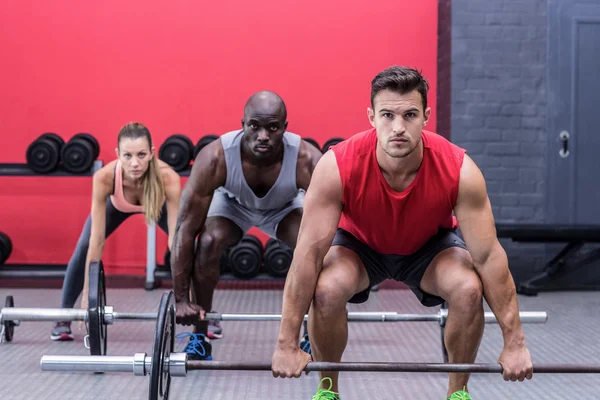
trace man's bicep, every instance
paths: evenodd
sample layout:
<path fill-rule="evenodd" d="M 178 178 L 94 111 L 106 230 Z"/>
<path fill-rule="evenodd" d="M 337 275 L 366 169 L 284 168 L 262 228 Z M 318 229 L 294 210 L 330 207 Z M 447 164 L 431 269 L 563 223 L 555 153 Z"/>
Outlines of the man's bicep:
<path fill-rule="evenodd" d="M 304 202 L 303 216 L 299 234 L 299 246 L 310 246 L 319 249 L 319 256 L 324 256 L 330 246 L 337 229 L 342 209 L 342 186 L 334 153 L 329 153 L 321 158 L 314 171 L 310 186 L 307 191 Z"/>
<path fill-rule="evenodd" d="M 457 203 L 455 207 L 455 211 L 459 226 L 468 248 L 473 258 L 474 263 L 478 265 L 485 262 L 497 240 L 495 224 L 490 202 L 487 193 L 485 181 L 482 173 L 472 160 L 466 155 L 461 170 Z"/>

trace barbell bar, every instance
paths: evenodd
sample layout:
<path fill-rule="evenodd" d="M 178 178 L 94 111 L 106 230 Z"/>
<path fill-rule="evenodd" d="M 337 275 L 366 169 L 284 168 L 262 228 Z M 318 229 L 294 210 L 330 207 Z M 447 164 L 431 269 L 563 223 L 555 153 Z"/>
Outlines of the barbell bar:
<path fill-rule="evenodd" d="M 0 321 L 89 321 L 89 311 L 84 309 L 42 308 L 3 308 L 0 314 Z M 440 322 L 446 319 L 448 315 L 448 309 L 440 309 L 437 313 L 419 314 L 403 314 L 395 312 L 347 312 L 348 322 Z M 246 314 L 206 313 L 203 321 L 281 321 L 281 314 Z M 110 325 L 119 320 L 156 320 L 158 314 L 150 312 L 116 312 L 112 306 L 104 306 L 103 316 L 104 324 Z M 546 323 L 548 317 L 546 312 L 534 311 L 524 311 L 519 313 L 522 323 Z M 496 323 L 497 319 L 492 312 L 485 312 L 485 323 Z M 308 320 L 306 313 L 303 320 Z"/>
<path fill-rule="evenodd" d="M 256 362 L 202 361 L 188 360 L 187 353 L 174 353 L 175 321 L 176 316 L 174 295 L 172 291 L 166 291 L 162 296 L 156 323 L 155 337 L 151 357 L 143 353 L 137 353 L 132 357 L 116 356 L 72 356 L 44 355 L 40 360 L 41 371 L 84 372 L 132 372 L 137 376 L 150 375 L 149 384 L 149 400 L 167 400 L 169 395 L 171 376 L 185 376 L 189 370 L 271 370 L 271 364 L 267 362 Z M 385 372 L 459 372 L 482 373 L 502 373 L 501 364 L 459 364 L 437 363 L 399 363 L 363 362 L 355 363 L 309 362 L 304 371 L 362 371 Z M 600 365 L 592 364 L 535 364 L 534 373 L 600 373 Z"/>
<path fill-rule="evenodd" d="M 132 356 L 65 356 L 53 355 L 41 356 L 40 365 L 42 371 L 81 372 L 130 372 L 137 376 L 144 376 L 151 373 L 152 358 L 145 353 L 137 353 Z M 497 373 L 503 373 L 502 365 L 494 363 L 479 363 L 471 364 L 447 363 L 372 362 L 309 362 L 303 371 L 349 371 L 390 372 L 430 372 Z M 271 371 L 273 365 L 268 362 L 204 361 L 188 360 L 186 353 L 171 353 L 166 363 L 171 376 L 186 376 L 188 371 L 197 370 L 233 370 L 256 371 Z M 600 364 L 536 364 L 533 369 L 534 373 L 600 373 Z"/>

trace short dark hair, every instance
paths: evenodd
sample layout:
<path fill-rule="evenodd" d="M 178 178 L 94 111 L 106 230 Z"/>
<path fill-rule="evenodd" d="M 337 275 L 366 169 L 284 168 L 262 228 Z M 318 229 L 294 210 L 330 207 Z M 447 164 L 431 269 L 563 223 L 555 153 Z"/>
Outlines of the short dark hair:
<path fill-rule="evenodd" d="M 421 73 L 415 69 L 401 66 L 392 66 L 377 74 L 371 83 L 371 105 L 374 109 L 374 98 L 380 91 L 387 90 L 403 94 L 416 90 L 421 94 L 423 106 L 423 112 L 427 107 L 427 95 L 429 87 L 428 83 Z"/>

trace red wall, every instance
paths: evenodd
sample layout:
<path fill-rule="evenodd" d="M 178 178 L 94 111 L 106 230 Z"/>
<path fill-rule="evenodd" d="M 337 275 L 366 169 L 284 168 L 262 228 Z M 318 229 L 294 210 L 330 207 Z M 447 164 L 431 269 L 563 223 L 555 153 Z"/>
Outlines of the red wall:
<path fill-rule="evenodd" d="M 264 89 L 277 91 L 288 104 L 289 130 L 318 140 L 322 144 L 332 136 L 347 137 L 370 126 L 366 117 L 371 79 L 381 70 L 394 63 L 419 67 L 431 83 L 430 105 L 436 110 L 437 0 L 387 0 L 371 1 L 273 0 L 204 2 L 177 0 L 78 2 L 57 0 L 5 2 L 0 18 L 0 122 L 0 163 L 25 162 L 26 146 L 42 132 L 53 131 L 67 140 L 76 133 L 86 131 L 97 137 L 101 146 L 100 160 L 112 161 L 118 129 L 129 120 L 141 121 L 151 129 L 157 148 L 168 135 L 178 132 L 188 135 L 194 142 L 206 133 L 220 133 L 240 127 L 243 104 L 252 93 Z M 91 199 L 91 178 L 46 178 L 0 177 L 0 230 L 10 235 L 14 248 L 10 263 L 67 263 L 89 211 Z M 127 267 L 129 273 L 144 273 L 146 244 L 145 225 L 138 215 L 128 221 L 107 242 L 104 261 L 113 273 Z M 162 257 L 167 236 L 158 233 L 158 257 Z M 430 128 L 435 129 L 435 111 Z"/>

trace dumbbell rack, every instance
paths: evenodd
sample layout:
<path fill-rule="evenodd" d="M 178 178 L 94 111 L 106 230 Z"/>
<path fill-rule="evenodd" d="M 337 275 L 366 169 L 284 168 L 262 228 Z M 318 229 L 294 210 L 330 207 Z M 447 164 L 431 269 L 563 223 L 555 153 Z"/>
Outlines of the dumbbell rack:
<path fill-rule="evenodd" d="M 58 278 L 62 279 L 64 276 L 64 267 L 60 268 L 55 264 L 15 264 L 5 263 L 0 268 L 0 279 L 27 279 L 36 278 L 47 279 Z M 0 176 L 19 177 L 90 177 L 103 166 L 103 161 L 99 160 L 95 160 L 91 169 L 85 173 L 75 174 L 68 171 L 61 165 L 51 172 L 43 174 L 35 172 L 25 163 L 0 163 Z"/>
<path fill-rule="evenodd" d="M 30 279 L 34 278 L 43 279 L 64 279 L 65 267 L 55 264 L 14 264 L 6 263 L 0 267 L 0 279 Z M 0 163 L 0 176 L 25 177 L 90 177 L 103 166 L 103 161 L 95 159 L 92 169 L 85 173 L 79 174 L 74 174 L 65 170 L 63 166 L 59 165 L 53 172 L 42 174 L 36 172 L 30 169 L 26 163 Z M 147 245 L 145 289 L 150 290 L 155 289 L 156 279 L 171 279 L 170 271 L 165 268 L 157 270 L 156 223 L 151 223 L 147 229 Z M 277 281 L 282 279 L 272 277 L 265 274 L 261 274 L 251 280 Z M 191 170 L 191 166 L 186 169 L 178 173 L 183 177 L 189 177 Z M 228 279 L 225 275 L 221 279 Z"/>

